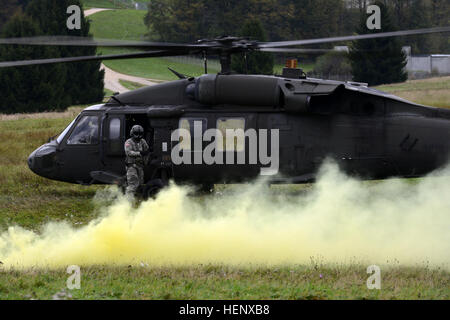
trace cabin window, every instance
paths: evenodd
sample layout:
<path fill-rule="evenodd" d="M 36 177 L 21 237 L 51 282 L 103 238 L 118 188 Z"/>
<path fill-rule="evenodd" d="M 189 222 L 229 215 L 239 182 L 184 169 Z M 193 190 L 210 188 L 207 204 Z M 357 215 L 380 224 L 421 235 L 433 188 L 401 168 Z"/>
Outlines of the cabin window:
<path fill-rule="evenodd" d="M 67 142 L 68 145 L 80 145 L 93 144 L 97 144 L 99 139 L 98 126 L 98 116 L 83 116 L 78 122 L 76 126 L 72 132 Z"/>
<path fill-rule="evenodd" d="M 184 140 L 182 136 L 179 137 L 180 145 L 180 149 L 183 150 L 191 150 L 192 148 L 193 141 L 194 137 L 194 131 L 195 125 L 200 125 L 201 122 L 202 130 L 202 134 L 206 131 L 207 127 L 207 121 L 206 119 L 198 118 L 181 118 L 179 124 L 179 129 L 184 129 L 188 131 L 190 135 L 189 139 L 185 139 Z"/>
<path fill-rule="evenodd" d="M 121 122 L 119 118 L 114 118 L 110 120 L 109 131 L 109 138 L 115 140 L 120 138 L 121 128 Z"/>
<path fill-rule="evenodd" d="M 109 120 L 108 135 L 108 147 L 107 151 L 108 155 L 122 155 L 124 150 L 123 148 L 121 119 L 117 117 L 113 117 Z"/>
<path fill-rule="evenodd" d="M 221 131 L 223 139 L 222 142 L 217 144 L 217 150 L 222 151 L 238 151 L 236 152 L 244 151 L 245 145 L 245 134 L 244 136 L 245 128 L 245 118 L 221 118 L 217 120 L 217 129 Z M 227 140 L 227 130 L 229 131 L 229 136 Z"/>

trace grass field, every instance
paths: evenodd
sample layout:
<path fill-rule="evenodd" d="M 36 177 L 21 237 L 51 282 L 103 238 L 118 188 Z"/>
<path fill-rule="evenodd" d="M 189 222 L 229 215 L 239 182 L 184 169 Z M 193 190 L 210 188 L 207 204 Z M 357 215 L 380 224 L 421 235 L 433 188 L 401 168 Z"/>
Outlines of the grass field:
<path fill-rule="evenodd" d="M 397 84 L 385 85 L 377 87 L 376 88 L 383 91 L 391 93 L 405 99 L 421 104 L 437 107 L 446 108 L 450 108 L 450 77 L 443 77 L 420 80 L 411 80 L 403 83 Z"/>
<path fill-rule="evenodd" d="M 449 299 L 449 274 L 445 272 L 410 268 L 393 268 L 383 274 L 382 290 L 368 290 L 366 286 L 367 275 L 364 266 L 342 267 L 328 267 L 298 266 L 275 268 L 238 269 L 211 265 L 211 266 L 160 268 L 136 267 L 112 267 L 98 266 L 81 270 L 81 290 L 64 290 L 68 275 L 65 270 L 50 271 L 8 272 L 1 274 L 0 299 L 51 299 L 57 293 L 62 292 L 63 298 L 70 299 L 290 299 L 294 300 L 341 299 Z"/>
<path fill-rule="evenodd" d="M 0 299 L 50 299 L 60 291 L 63 298 L 82 299 L 450 299 L 450 275 L 448 271 L 424 267 L 406 267 L 393 265 L 382 272 L 382 290 L 367 290 L 366 285 L 366 265 L 325 265 L 311 260 L 311 264 L 274 267 L 230 267 L 218 265 L 198 265 L 182 267 L 114 266 L 94 266 L 82 269 L 81 290 L 63 291 L 68 276 L 64 269 L 51 270 L 2 271 L 0 266 Z M 100 215 L 99 209 L 93 201 L 94 196 L 99 187 L 87 187 L 51 181 L 34 175 L 27 167 L 26 160 L 29 154 L 49 137 L 59 133 L 83 107 L 74 107 L 63 113 L 0 116 L 0 234 L 12 226 L 20 226 L 39 233 L 44 224 L 53 221 L 65 221 L 78 229 Z"/>
<path fill-rule="evenodd" d="M 138 83 L 121 79 L 120 81 L 119 79 L 119 83 L 126 88 L 130 90 L 135 90 L 145 86 L 145 85 Z"/>
<path fill-rule="evenodd" d="M 91 27 L 90 31 L 96 38 L 109 39 L 134 40 L 145 40 L 148 30 L 143 21 L 146 11 L 127 9 L 122 10 L 114 10 L 98 12 L 88 17 L 91 22 Z"/>

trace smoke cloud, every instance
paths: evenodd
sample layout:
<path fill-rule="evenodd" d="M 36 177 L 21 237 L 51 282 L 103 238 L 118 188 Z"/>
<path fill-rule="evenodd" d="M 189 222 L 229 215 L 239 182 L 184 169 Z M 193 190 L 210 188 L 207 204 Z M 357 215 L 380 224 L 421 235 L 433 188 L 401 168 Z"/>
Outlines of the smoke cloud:
<path fill-rule="evenodd" d="M 339 171 L 336 165 L 330 163 L 323 166 L 318 181 L 306 191 L 296 193 L 289 187 L 270 188 L 262 182 L 239 186 L 205 197 L 189 197 L 190 189 L 173 185 L 160 193 L 157 199 L 144 202 L 135 208 L 121 196 L 104 208 L 100 217 L 83 227 L 76 229 L 65 223 L 47 224 L 39 234 L 19 227 L 11 227 L 0 236 L 0 257 L 4 268 L 55 268 L 77 265 L 83 266 L 100 264 L 123 265 L 144 263 L 153 266 L 203 264 L 252 265 L 310 264 L 311 258 L 319 259 L 324 263 L 350 264 L 356 262 L 383 265 L 395 260 L 398 264 L 415 266 L 424 264 L 450 269 L 450 187 L 448 169 L 437 172 L 425 178 L 414 181 L 396 179 L 377 182 L 363 182 L 350 178 Z"/>

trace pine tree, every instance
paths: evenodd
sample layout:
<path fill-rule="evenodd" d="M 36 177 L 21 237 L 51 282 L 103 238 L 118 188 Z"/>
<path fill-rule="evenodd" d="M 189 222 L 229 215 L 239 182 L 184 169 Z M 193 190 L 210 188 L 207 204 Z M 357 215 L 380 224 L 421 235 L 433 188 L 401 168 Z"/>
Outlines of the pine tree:
<path fill-rule="evenodd" d="M 401 46 L 396 38 L 380 38 L 376 39 L 371 39 L 354 41 L 351 46 L 350 51 L 350 59 L 352 68 L 353 80 L 357 81 L 366 82 L 371 86 L 376 85 L 389 83 L 402 82 L 407 79 L 407 75 L 404 69 L 406 65 L 406 57 L 402 50 Z M 361 18 L 360 26 L 356 30 L 357 34 L 362 34 L 384 32 L 395 31 L 389 12 L 382 2 L 374 3 L 379 6 L 381 10 L 381 30 L 368 30 L 366 23 L 367 16 L 364 13 Z"/>
<path fill-rule="evenodd" d="M 42 65 L 40 66 L 32 66 L 12 68 L 4 68 L 0 69 L 0 113 L 17 113 L 38 112 L 50 110 L 62 110 L 66 108 L 70 105 L 70 101 L 67 97 L 64 91 L 64 86 L 66 75 L 64 67 L 60 65 Z M 0 56 L 2 60 L 33 59 L 43 59 L 57 56 L 58 53 L 56 48 L 12 45 L 4 45 L 0 47 Z M 42 33 L 37 24 L 32 21 L 28 16 L 21 14 L 16 14 L 5 26 L 2 35 L 4 37 L 27 37 L 41 35 Z"/>
<path fill-rule="evenodd" d="M 254 52 L 252 53 L 247 53 L 247 59 L 245 59 L 244 54 L 236 54 L 232 56 L 232 60 L 231 69 L 236 72 L 240 73 L 259 74 L 273 74 L 274 60 L 272 53 L 262 52 Z M 246 23 L 241 31 L 241 36 L 249 38 L 253 40 L 266 41 L 266 35 L 263 26 L 259 20 L 251 20 Z"/>

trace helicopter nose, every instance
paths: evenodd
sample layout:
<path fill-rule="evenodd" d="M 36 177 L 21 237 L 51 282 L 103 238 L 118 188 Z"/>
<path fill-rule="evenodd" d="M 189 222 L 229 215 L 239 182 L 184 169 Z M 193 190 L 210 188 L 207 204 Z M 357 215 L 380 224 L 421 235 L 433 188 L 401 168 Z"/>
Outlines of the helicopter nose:
<path fill-rule="evenodd" d="M 56 147 L 52 145 L 47 144 L 40 147 L 31 153 L 27 160 L 30 170 L 36 174 L 45 177 L 50 177 L 54 171 L 55 163 Z"/>

